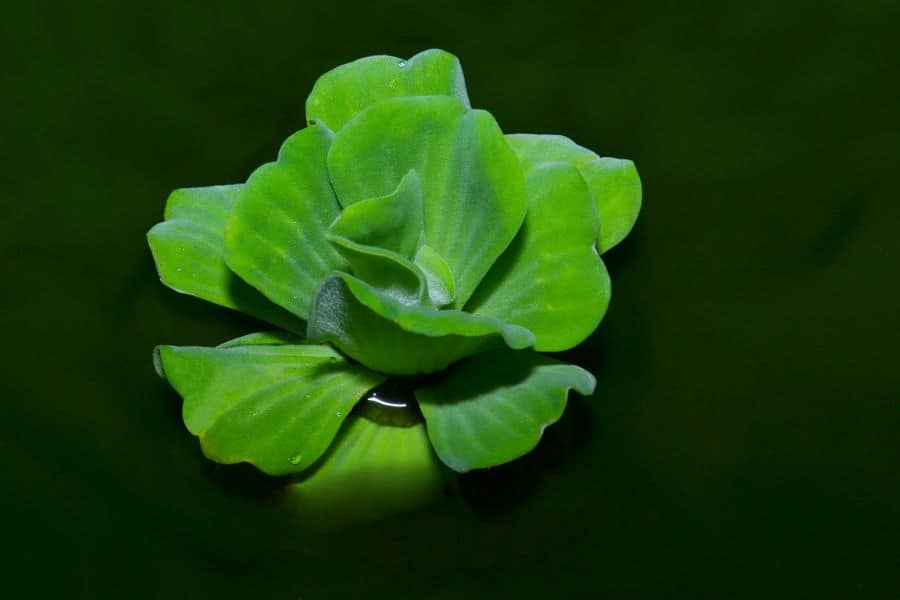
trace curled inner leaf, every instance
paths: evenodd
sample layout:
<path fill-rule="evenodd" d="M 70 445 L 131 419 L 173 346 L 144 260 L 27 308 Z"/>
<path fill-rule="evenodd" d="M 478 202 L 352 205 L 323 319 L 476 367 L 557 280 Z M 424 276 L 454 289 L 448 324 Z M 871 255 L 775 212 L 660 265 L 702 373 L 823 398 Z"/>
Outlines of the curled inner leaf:
<path fill-rule="evenodd" d="M 456 294 L 453 276 L 449 266 L 443 258 L 432 248 L 425 243 L 419 247 L 414 260 L 415 265 L 420 268 L 425 277 L 431 302 L 437 307 L 442 307 L 450 304 L 454 301 Z"/>
<path fill-rule="evenodd" d="M 421 193 L 418 176 L 412 169 L 401 181 L 396 190 L 387 196 L 360 201 L 347 207 L 332 224 L 326 237 L 345 258 L 352 273 L 384 293 L 404 304 L 419 305 L 427 299 L 427 284 L 421 271 L 411 260 L 423 237 Z"/>
<path fill-rule="evenodd" d="M 426 284 L 423 274 L 413 263 L 397 253 L 377 247 L 362 245 L 340 236 L 328 235 L 327 239 L 343 254 L 354 274 L 386 295 L 405 305 L 422 305 L 426 298 Z"/>
<path fill-rule="evenodd" d="M 482 317 L 454 310 L 437 310 L 403 304 L 356 278 L 345 274 L 335 274 L 327 279 L 320 289 L 308 322 L 307 338 L 312 342 L 333 344 L 343 352 L 373 370 L 394 375 L 413 375 L 438 371 L 465 356 L 500 345 L 518 349 L 534 344 L 534 335 L 525 328 L 487 317 Z"/>
<path fill-rule="evenodd" d="M 329 231 L 333 235 L 345 238 L 362 245 L 379 247 L 394 252 L 409 260 L 414 256 L 423 238 L 422 196 L 420 178 L 415 170 L 410 170 L 401 180 L 396 189 L 387 196 L 363 200 L 347 206 L 330 226 Z"/>
<path fill-rule="evenodd" d="M 328 169 L 340 202 L 345 207 L 364 200 L 390 193 L 405 174 L 414 168 L 421 179 L 425 241 L 449 266 L 456 287 L 452 307 L 461 308 L 492 264 L 510 242 L 521 225 L 527 208 L 523 175 L 518 160 L 491 115 L 481 110 L 468 110 L 456 100 L 441 96 L 397 98 L 374 104 L 354 117 L 337 135 L 328 155 Z"/>

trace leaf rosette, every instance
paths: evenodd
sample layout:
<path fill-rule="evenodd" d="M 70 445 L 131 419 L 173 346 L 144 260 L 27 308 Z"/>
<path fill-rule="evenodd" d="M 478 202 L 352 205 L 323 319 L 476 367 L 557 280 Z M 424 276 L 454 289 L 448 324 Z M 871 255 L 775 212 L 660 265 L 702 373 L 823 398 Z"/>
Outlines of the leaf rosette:
<path fill-rule="evenodd" d="M 286 139 L 275 161 L 257 168 L 243 184 L 175 190 L 168 199 L 164 220 L 148 231 L 149 242 L 162 282 L 177 291 L 252 315 L 273 325 L 278 331 L 252 334 L 213 348 L 161 346 L 155 351 L 156 368 L 184 399 L 183 418 L 209 458 L 222 463 L 248 462 L 273 476 L 312 471 L 310 482 L 359 467 L 375 474 L 389 467 L 412 477 L 435 477 L 432 449 L 443 464 L 458 472 L 503 464 L 532 450 L 546 427 L 561 417 L 570 389 L 587 396 L 594 392 L 595 379 L 588 371 L 541 354 L 571 349 L 590 335 L 602 320 L 610 299 L 610 281 L 600 255 L 625 237 L 636 220 L 641 200 L 640 182 L 632 161 L 601 157 L 560 135 L 505 135 L 489 112 L 471 108 L 459 61 L 446 51 L 428 50 L 406 61 L 390 56 L 372 56 L 336 68 L 318 79 L 306 103 L 308 126 Z M 383 384 L 401 380 L 410 386 L 424 422 L 409 427 L 405 438 L 357 415 L 353 408 Z"/>

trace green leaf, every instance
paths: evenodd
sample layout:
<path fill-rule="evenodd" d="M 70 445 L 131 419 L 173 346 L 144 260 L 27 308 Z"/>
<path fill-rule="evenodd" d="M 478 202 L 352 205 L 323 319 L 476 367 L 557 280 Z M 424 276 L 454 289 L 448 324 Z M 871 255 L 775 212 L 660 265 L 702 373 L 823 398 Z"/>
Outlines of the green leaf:
<path fill-rule="evenodd" d="M 538 354 L 500 350 L 469 358 L 450 370 L 448 376 L 439 382 L 416 391 L 416 396 L 426 421 L 428 434 L 434 448 L 441 460 L 455 471 L 461 472 L 503 464 L 524 455 L 537 445 L 545 428 L 559 419 L 566 405 L 568 390 L 573 389 L 583 395 L 592 395 L 596 382 L 592 375 L 580 367 L 564 364 Z"/>
<path fill-rule="evenodd" d="M 416 509 L 439 499 L 444 486 L 441 464 L 433 452 L 423 424 L 407 427 L 401 427 L 378 424 L 362 417 L 351 415 L 341 429 L 330 449 L 304 479 L 286 490 L 286 501 L 297 508 L 301 520 L 317 527 L 327 528 L 384 517 Z"/>
<path fill-rule="evenodd" d="M 421 96 L 444 95 L 453 97 L 469 108 L 469 102 L 462 70 L 457 57 L 442 50 L 433 49 L 424 51 L 407 60 L 385 55 L 366 57 L 333 69 L 319 78 L 306 102 L 306 119 L 323 121 L 334 131 L 338 131 L 359 112 L 371 105 L 390 98 L 406 96 Z"/>
<path fill-rule="evenodd" d="M 394 252 L 377 247 L 358 244 L 344 237 L 328 235 L 327 239 L 343 254 L 348 263 L 353 274 L 395 300 L 407 305 L 421 304 L 426 299 L 426 283 L 423 275 L 413 263 Z"/>
<path fill-rule="evenodd" d="M 339 273 L 326 279 L 319 291 L 309 319 L 307 337 L 311 342 L 330 342 L 347 355 L 373 370 L 396 375 L 411 375 L 439 371 L 462 357 L 502 344 L 518 349 L 533 345 L 534 337 L 527 329 L 487 317 L 482 317 L 454 310 L 437 310 L 402 304 L 355 277 Z"/>
<path fill-rule="evenodd" d="M 340 202 L 345 208 L 365 199 L 389 194 L 408 171 L 415 168 L 421 180 L 425 228 L 425 242 L 445 260 L 451 271 L 455 287 L 454 308 L 462 307 L 486 272 L 514 237 L 524 218 L 527 205 L 522 172 L 518 161 L 490 113 L 467 109 L 457 101 L 446 97 L 432 96 L 391 99 L 374 105 L 358 115 L 337 134 L 328 156 L 328 168 Z"/>
<path fill-rule="evenodd" d="M 183 416 L 187 428 L 199 438 L 206 457 L 221 463 L 249 462 L 268 474 L 279 475 L 301 471 L 317 460 L 327 449 L 350 410 L 365 392 L 381 383 L 384 378 L 359 366 L 350 364 L 328 346 L 302 345 L 242 345 L 223 348 L 159 346 L 155 361 L 159 370 L 184 399 Z"/>
<path fill-rule="evenodd" d="M 597 327 L 607 308 L 610 297 L 610 281 L 606 270 L 594 247 L 599 225 L 591 195 L 584 180 L 575 167 L 567 163 L 543 163 L 529 170 L 526 177 L 526 188 L 529 195 L 529 207 L 524 224 L 514 241 L 489 272 L 465 309 L 473 313 L 493 317 L 528 328 L 536 337 L 535 349 L 539 351 L 561 351 L 575 346 L 581 342 Z"/>
<path fill-rule="evenodd" d="M 224 233 L 227 216 L 241 190 L 242 184 L 175 190 L 168 198 L 165 213 L 165 221 L 154 226 L 147 234 L 150 247 L 160 278 L 165 285 L 178 292 L 194 296 L 222 306 L 241 311 L 288 330 L 299 332 L 305 331 L 305 324 L 294 316 L 275 305 L 232 273 L 227 267 L 224 258 Z"/>
<path fill-rule="evenodd" d="M 346 261 L 326 240 L 325 234 L 340 210 L 328 177 L 325 158 L 333 136 L 325 127 L 313 126 L 302 130 L 288 138 L 281 148 L 276 162 L 263 165 L 251 175 L 232 210 L 225 233 L 225 261 L 233 271 L 274 302 L 302 318 L 306 318 L 317 288 L 326 274 L 334 270 L 346 268 Z"/>
<path fill-rule="evenodd" d="M 362 200 L 347 207 L 330 227 L 330 233 L 346 238 L 361 245 L 374 246 L 390 250 L 408 259 L 412 259 L 423 237 L 423 225 L 421 187 L 418 174 L 412 169 L 403 178 L 395 190 L 387 196 Z"/>
<path fill-rule="evenodd" d="M 451 304 L 455 297 L 455 284 L 449 267 L 444 259 L 427 244 L 423 244 L 419 248 L 414 260 L 415 265 L 424 273 L 430 300 L 437 307 L 442 307 Z"/>
<path fill-rule="evenodd" d="M 602 158 L 591 151 L 576 144 L 569 138 L 557 135 L 516 134 L 507 136 L 508 141 L 522 162 L 526 171 L 547 162 L 565 161 L 573 164 L 584 177 L 593 196 L 601 223 L 597 246 L 601 254 L 618 244 L 631 230 L 638 216 L 642 200 L 642 190 L 639 177 L 633 161 L 607 157 Z"/>
<path fill-rule="evenodd" d="M 326 237 L 345 258 L 353 274 L 404 304 L 420 304 L 425 298 L 426 284 L 423 274 L 411 261 L 423 235 L 422 207 L 419 180 L 415 171 L 410 171 L 401 181 L 396 190 L 388 196 L 360 201 L 346 208 L 332 225 Z"/>
<path fill-rule="evenodd" d="M 297 345 L 306 343 L 304 339 L 295 335 L 281 331 L 272 331 L 270 332 L 257 332 L 248 334 L 219 344 L 216 348 L 228 348 L 240 346 L 257 345 Z"/>

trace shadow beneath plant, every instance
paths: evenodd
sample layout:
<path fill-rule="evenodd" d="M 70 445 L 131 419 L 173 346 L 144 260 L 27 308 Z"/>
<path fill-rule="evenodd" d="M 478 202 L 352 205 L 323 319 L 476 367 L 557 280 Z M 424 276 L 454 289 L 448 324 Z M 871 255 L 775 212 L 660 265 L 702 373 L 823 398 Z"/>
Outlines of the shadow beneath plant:
<path fill-rule="evenodd" d="M 171 426 L 177 427 L 181 430 L 184 430 L 184 424 L 182 415 L 183 405 L 183 400 L 174 390 L 169 383 L 161 378 L 158 378 L 157 383 L 158 396 L 162 398 L 166 408 L 165 413 Z"/>
<path fill-rule="evenodd" d="M 206 477 L 227 494 L 248 499 L 261 500 L 271 498 L 280 493 L 294 480 L 294 476 L 275 477 L 264 473 L 249 463 L 242 463 L 227 465 L 207 461 L 205 472 Z"/>
<path fill-rule="evenodd" d="M 248 284 L 234 273 L 230 273 L 228 282 L 229 292 L 239 311 L 273 325 L 278 328 L 289 331 L 301 336 L 306 335 L 306 322 L 270 300 L 256 289 Z M 270 324 L 267 329 L 273 328 Z"/>
<path fill-rule="evenodd" d="M 203 475 L 226 494 L 242 498 L 263 500 L 272 497 L 282 490 L 294 480 L 294 476 L 278 477 L 267 475 L 249 463 L 225 464 L 216 463 L 201 456 L 195 456 L 202 469 Z M 183 432 L 186 441 L 189 437 L 197 454 L 202 454 L 198 440 L 185 429 L 182 414 L 183 401 L 167 382 L 160 379 L 158 383 L 159 396 L 165 404 L 167 416 L 172 428 Z"/>
<path fill-rule="evenodd" d="M 473 513 L 487 517 L 503 513 L 525 503 L 539 492 L 546 477 L 566 468 L 576 458 L 593 435 L 594 427 L 587 404 L 589 399 L 574 396 L 569 399 L 567 408 L 560 420 L 546 429 L 540 443 L 533 451 L 521 458 L 500 466 L 475 471 L 459 476 L 457 489 L 460 498 Z"/>
<path fill-rule="evenodd" d="M 155 343 L 172 343 L 178 345 L 214 345 L 248 333 L 260 331 L 270 331 L 278 328 L 250 314 L 217 305 L 193 296 L 176 292 L 160 284 L 153 288 L 151 292 L 156 309 L 159 313 Z"/>
<path fill-rule="evenodd" d="M 624 265 L 634 261 L 634 256 L 636 252 L 638 236 L 633 232 L 625 238 L 614 247 L 603 254 L 602 258 L 607 269 L 611 276 Z"/>

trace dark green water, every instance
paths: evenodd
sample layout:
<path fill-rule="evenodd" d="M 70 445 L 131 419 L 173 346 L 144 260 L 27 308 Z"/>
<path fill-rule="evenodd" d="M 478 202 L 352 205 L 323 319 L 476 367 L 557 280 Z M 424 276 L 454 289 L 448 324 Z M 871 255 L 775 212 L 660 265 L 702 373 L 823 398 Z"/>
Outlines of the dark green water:
<path fill-rule="evenodd" d="M 897 94 L 898 51 L 891 35 L 900 15 L 894 3 L 736 3 L 732 5 L 560 3 L 544 6 L 458 2 L 440 12 L 423 2 L 285 7 L 267 1 L 193 8 L 174 2 L 125 11 L 113 3 L 35 3 L 0 18 L 3 214 L 0 241 L 0 325 L 5 335 L 2 374 L 4 590 L 7 597 L 501 597 L 594 593 L 598 597 L 891 597 L 898 590 L 897 363 Z M 209 464 L 180 422 L 180 400 L 155 376 L 149 355 L 155 343 L 214 344 L 254 328 L 249 320 L 174 294 L 158 283 L 144 238 L 172 188 L 241 181 L 304 122 L 303 101 L 317 75 L 338 64 L 379 51 L 404 56 L 437 46 L 461 56 L 473 104 L 490 110 L 507 132 L 562 133 L 603 154 L 633 158 L 642 174 L 646 204 L 632 237 L 608 256 L 615 294 L 601 330 L 569 357 L 598 375 L 596 397 L 572 400 L 563 421 L 549 429 L 538 451 L 519 462 L 462 479 L 458 496 L 421 513 L 325 535 L 309 535 L 276 500 L 279 484 L 245 469 Z"/>

